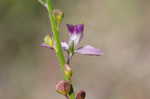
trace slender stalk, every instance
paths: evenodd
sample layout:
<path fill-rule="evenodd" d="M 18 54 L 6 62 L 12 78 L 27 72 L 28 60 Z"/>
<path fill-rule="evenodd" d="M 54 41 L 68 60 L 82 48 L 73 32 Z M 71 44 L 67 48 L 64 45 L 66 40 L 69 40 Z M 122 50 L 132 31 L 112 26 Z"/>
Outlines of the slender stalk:
<path fill-rule="evenodd" d="M 48 4 L 48 12 L 50 21 L 51 27 L 53 34 L 54 39 L 56 42 L 56 54 L 58 58 L 59 62 L 61 66 L 62 71 L 64 71 L 64 68 L 65 60 L 61 45 L 59 34 L 59 29 L 58 31 L 57 25 L 55 19 L 55 18 L 52 14 L 52 9 L 53 11 L 51 0 L 47 0 Z"/>
<path fill-rule="evenodd" d="M 64 72 L 65 67 L 64 66 L 66 63 L 65 59 L 61 45 L 59 33 L 59 28 L 57 26 L 56 20 L 52 13 L 53 9 L 52 5 L 52 1 L 51 0 L 47 0 L 48 6 L 48 10 L 49 18 L 51 26 L 51 27 L 53 34 L 54 39 L 56 43 L 56 47 L 55 51 L 56 49 L 56 54 L 58 58 L 58 60 L 61 66 L 62 71 Z M 75 94 L 73 89 L 73 85 L 72 87 L 72 91 L 68 94 L 70 95 L 68 95 L 69 99 L 75 99 Z M 67 80 L 71 79 L 69 78 L 65 75 L 64 74 L 64 79 Z"/>

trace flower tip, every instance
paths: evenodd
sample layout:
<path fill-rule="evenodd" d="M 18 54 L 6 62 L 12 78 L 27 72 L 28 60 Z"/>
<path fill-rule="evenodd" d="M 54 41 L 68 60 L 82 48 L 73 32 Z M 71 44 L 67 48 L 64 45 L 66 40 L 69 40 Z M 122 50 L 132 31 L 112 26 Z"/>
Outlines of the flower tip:
<path fill-rule="evenodd" d="M 42 47 L 54 49 L 54 44 L 53 39 L 49 36 L 51 35 L 46 35 L 44 38 L 44 42 L 41 44 L 39 45 Z"/>
<path fill-rule="evenodd" d="M 54 9 L 53 12 L 52 12 L 55 17 L 58 24 L 60 24 L 61 23 L 64 16 L 64 14 L 61 10 L 57 9 Z"/>
<path fill-rule="evenodd" d="M 103 51 L 99 49 L 99 56 L 104 55 L 104 52 Z"/>
<path fill-rule="evenodd" d="M 66 24 L 67 28 L 69 32 L 69 33 L 74 34 L 79 34 L 83 33 L 84 29 L 84 24 L 75 24 L 77 25 L 70 24 Z"/>
<path fill-rule="evenodd" d="M 97 52 L 95 52 L 95 56 L 100 56 L 104 55 L 104 53 L 101 49 L 97 49 L 96 48 Z"/>
<path fill-rule="evenodd" d="M 74 31 L 74 25 L 70 24 L 66 24 L 67 28 L 70 34 L 71 32 L 71 35 Z"/>
<path fill-rule="evenodd" d="M 102 50 L 95 48 L 94 47 L 90 45 L 86 45 L 86 46 L 80 48 L 76 50 L 76 53 L 86 55 L 96 56 L 100 56 L 104 54 L 104 52 Z"/>
<path fill-rule="evenodd" d="M 43 43 L 39 45 L 41 46 L 40 47 L 48 48 L 52 48 L 51 47 L 44 43 Z"/>
<path fill-rule="evenodd" d="M 78 32 L 81 32 L 81 34 L 84 30 L 84 24 L 80 24 L 76 25 L 76 26 L 78 30 Z"/>

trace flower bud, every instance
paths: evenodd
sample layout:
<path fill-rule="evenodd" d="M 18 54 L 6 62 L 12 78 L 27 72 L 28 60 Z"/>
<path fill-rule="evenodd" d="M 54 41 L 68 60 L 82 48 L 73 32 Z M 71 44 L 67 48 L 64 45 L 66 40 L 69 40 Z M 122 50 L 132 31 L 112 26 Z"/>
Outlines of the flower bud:
<path fill-rule="evenodd" d="M 52 38 L 51 39 L 50 35 L 46 35 L 44 38 L 44 43 L 48 45 L 52 48 L 54 47 L 54 44 Z"/>
<path fill-rule="evenodd" d="M 61 10 L 57 9 L 54 9 L 53 12 L 54 17 L 55 16 L 57 24 L 60 24 L 61 23 L 64 16 L 64 14 Z"/>
<path fill-rule="evenodd" d="M 63 81 L 58 82 L 56 85 L 56 91 L 61 94 L 65 96 L 69 93 L 71 89 L 71 85 L 69 81 L 61 80 Z"/>
<path fill-rule="evenodd" d="M 82 90 L 78 92 L 76 98 L 77 99 L 85 99 L 86 93 L 86 92 Z"/>
<path fill-rule="evenodd" d="M 65 64 L 65 69 L 64 72 L 66 77 L 67 75 L 68 80 L 70 80 L 72 76 L 72 71 L 71 67 L 67 64 Z"/>

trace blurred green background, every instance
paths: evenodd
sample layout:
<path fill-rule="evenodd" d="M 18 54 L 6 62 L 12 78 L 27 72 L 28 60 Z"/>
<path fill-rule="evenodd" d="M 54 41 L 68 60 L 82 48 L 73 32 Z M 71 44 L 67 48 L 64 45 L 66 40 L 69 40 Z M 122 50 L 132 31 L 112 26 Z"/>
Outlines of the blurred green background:
<path fill-rule="evenodd" d="M 72 67 L 74 71 L 74 75 L 73 80 L 76 87 L 75 90 L 83 89 L 87 91 L 87 99 L 150 99 L 150 52 L 149 54 L 150 48 L 150 0 L 53 0 L 54 6 L 64 11 L 65 17 L 61 27 L 62 32 L 61 34 L 63 40 L 67 39 L 65 23 L 70 23 L 74 24 L 83 23 L 86 25 L 85 32 L 84 41 L 82 41 L 81 45 L 86 44 L 90 44 L 98 48 L 100 48 L 106 53 L 102 56 L 98 57 L 76 56 L 74 58 Z M 50 31 L 48 17 L 46 10 L 35 0 L 0 0 L 0 99 L 62 99 L 63 97 L 55 92 L 55 84 L 63 78 L 54 54 L 50 50 L 39 47 L 39 46 L 42 41 L 44 36 Z"/>

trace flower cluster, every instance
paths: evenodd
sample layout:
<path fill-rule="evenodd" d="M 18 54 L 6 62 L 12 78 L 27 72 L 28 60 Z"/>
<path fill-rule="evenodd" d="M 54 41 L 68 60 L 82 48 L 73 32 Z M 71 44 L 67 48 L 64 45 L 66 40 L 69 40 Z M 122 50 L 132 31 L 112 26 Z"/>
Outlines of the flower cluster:
<path fill-rule="evenodd" d="M 103 55 L 103 51 L 94 47 L 90 45 L 80 46 L 79 44 L 83 38 L 84 34 L 84 24 L 75 24 L 77 25 L 71 24 L 67 24 L 66 26 L 68 31 L 68 35 L 69 35 L 68 41 L 64 42 L 61 42 L 59 38 L 59 28 L 63 18 L 64 14 L 63 12 L 57 9 L 53 9 L 51 0 L 38 0 L 47 10 L 48 12 L 51 25 L 52 32 L 48 34 L 44 37 L 44 42 L 39 46 L 44 47 L 53 50 L 55 53 L 56 51 L 56 56 L 57 56 L 61 66 L 64 73 L 64 80 L 59 81 L 56 85 L 56 91 L 66 97 L 66 99 L 85 99 L 86 94 L 85 91 L 81 90 L 76 94 L 75 94 L 72 82 L 72 70 L 70 66 L 70 65 L 73 55 L 77 54 L 94 56 L 98 56 Z M 63 51 L 67 53 L 67 55 L 63 53 Z M 66 58 L 65 56 L 66 55 Z"/>
<path fill-rule="evenodd" d="M 72 71 L 69 65 L 72 57 L 75 54 L 92 55 L 97 56 L 103 55 L 103 51 L 99 50 L 101 49 L 94 48 L 94 47 L 90 45 L 86 45 L 81 47 L 78 47 L 78 46 L 80 42 L 83 38 L 84 25 L 83 24 L 71 25 L 73 24 L 68 24 L 66 25 L 68 30 L 69 38 L 68 42 L 61 42 L 61 45 L 64 51 L 66 51 L 68 53 L 67 60 L 67 64 L 65 64 L 65 68 L 64 72 L 65 74 L 69 79 L 70 80 L 72 75 Z M 69 81 L 63 81 L 65 80 L 61 81 L 56 85 L 56 91 L 61 94 L 65 96 L 67 96 L 69 93 L 72 87 L 70 86 L 72 86 Z M 46 35 L 44 39 L 44 43 L 41 44 L 42 47 L 44 47 L 54 50 L 56 49 L 56 43 L 53 38 L 53 33 Z M 85 99 L 85 91 L 79 91 L 77 94 L 76 99 Z"/>
<path fill-rule="evenodd" d="M 99 49 L 92 47 L 94 46 L 88 45 L 87 45 L 79 47 L 78 46 L 80 42 L 83 38 L 84 25 L 83 24 L 71 25 L 73 24 L 68 24 L 66 25 L 68 30 L 69 38 L 68 42 L 61 42 L 62 48 L 65 49 L 63 50 L 67 52 L 69 56 L 73 56 L 75 54 L 90 55 L 98 56 L 103 55 L 103 51 L 102 51 Z M 55 49 L 55 40 L 54 42 L 52 35 L 54 34 L 50 33 L 52 34 L 47 34 L 49 35 L 45 36 L 44 41 L 44 43 L 40 45 L 43 47 L 49 48 L 51 49 Z"/>

